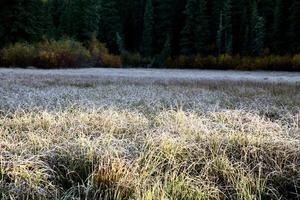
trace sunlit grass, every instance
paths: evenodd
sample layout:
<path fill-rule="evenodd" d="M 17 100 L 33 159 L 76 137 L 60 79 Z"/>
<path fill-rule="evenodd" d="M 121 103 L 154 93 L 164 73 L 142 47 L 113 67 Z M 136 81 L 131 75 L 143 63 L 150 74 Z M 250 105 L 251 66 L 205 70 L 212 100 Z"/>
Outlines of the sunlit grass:
<path fill-rule="evenodd" d="M 223 85 L 213 85 L 207 84 L 191 87 L 173 85 L 168 87 L 159 85 L 143 86 L 134 86 L 125 84 L 103 85 L 97 83 L 93 88 L 84 88 L 73 86 L 45 85 L 44 80 L 35 80 L 33 86 L 28 82 L 26 87 L 16 80 L 14 87 L 18 85 L 23 86 L 25 91 L 31 90 L 31 96 L 27 96 L 18 89 L 10 89 L 5 80 L 1 87 L 4 92 L 0 99 L 2 108 L 0 119 L 0 199 L 137 199 L 141 200 L 184 199 L 294 199 L 300 198 L 300 148 L 299 91 L 296 86 L 281 85 L 277 87 L 257 84 Z M 43 98 L 47 91 L 41 90 L 39 86 L 47 86 L 49 90 L 48 98 Z M 61 95 L 69 93 L 65 101 L 58 102 Z M 93 106 L 86 106 L 81 102 L 93 102 Z M 31 104 L 23 102 L 31 100 Z"/>

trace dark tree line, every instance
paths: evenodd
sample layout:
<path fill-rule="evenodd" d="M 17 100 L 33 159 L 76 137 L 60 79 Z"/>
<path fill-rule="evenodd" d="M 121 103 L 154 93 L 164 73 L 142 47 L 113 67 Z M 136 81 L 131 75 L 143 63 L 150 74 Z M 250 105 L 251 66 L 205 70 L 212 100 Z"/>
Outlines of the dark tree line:
<path fill-rule="evenodd" d="M 1 0 L 0 5 L 0 46 L 20 41 L 36 42 L 45 38 L 52 39 L 59 39 L 65 37 L 70 37 L 83 42 L 88 41 L 94 34 L 102 42 L 106 43 L 111 52 L 117 53 L 123 49 L 139 52 L 148 57 L 156 55 L 166 54 L 177 55 L 181 54 L 188 55 L 200 54 L 205 55 L 217 55 L 222 53 L 245 55 L 260 55 L 267 51 L 275 54 L 300 53 L 300 0 L 295 0 L 125 0 Z"/>

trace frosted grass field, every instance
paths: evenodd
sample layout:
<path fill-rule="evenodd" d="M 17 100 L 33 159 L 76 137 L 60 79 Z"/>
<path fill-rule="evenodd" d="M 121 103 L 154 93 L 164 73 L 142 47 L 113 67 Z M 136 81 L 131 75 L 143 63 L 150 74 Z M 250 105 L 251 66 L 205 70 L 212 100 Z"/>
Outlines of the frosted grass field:
<path fill-rule="evenodd" d="M 239 72 L 203 71 L 110 69 L 48 70 L 0 69 L 0 199 L 165 199 L 300 199 L 300 77 L 299 73 Z"/>

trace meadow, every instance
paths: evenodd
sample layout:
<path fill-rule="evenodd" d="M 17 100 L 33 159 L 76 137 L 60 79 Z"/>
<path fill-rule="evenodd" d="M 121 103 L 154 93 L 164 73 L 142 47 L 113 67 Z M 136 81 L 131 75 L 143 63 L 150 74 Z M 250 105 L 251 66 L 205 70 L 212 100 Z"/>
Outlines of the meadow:
<path fill-rule="evenodd" d="M 239 79 L 205 79 L 189 78 L 194 72 L 181 77 L 169 71 L 162 72 L 170 76 L 158 78 L 159 71 L 144 73 L 131 77 L 120 72 L 112 76 L 97 74 L 91 69 L 84 69 L 91 74 L 85 74 L 64 70 L 52 71 L 0 69 L 0 200 L 14 199 L 107 199 L 165 200 L 195 199 L 300 199 L 300 90 L 299 73 L 285 79 L 276 78 L 276 74 L 267 74 L 269 78 L 253 78 L 245 79 L 242 74 Z M 150 75 L 156 74 L 154 78 Z"/>

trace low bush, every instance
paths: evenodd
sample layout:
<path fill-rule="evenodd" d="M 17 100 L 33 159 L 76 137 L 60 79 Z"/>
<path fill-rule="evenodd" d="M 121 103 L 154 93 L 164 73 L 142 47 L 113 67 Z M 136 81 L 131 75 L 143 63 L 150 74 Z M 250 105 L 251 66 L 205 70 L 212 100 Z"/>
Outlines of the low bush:
<path fill-rule="evenodd" d="M 207 56 L 198 55 L 194 56 L 189 59 L 188 58 L 182 59 L 185 60 L 185 65 L 188 66 L 190 66 L 186 63 L 189 62 L 191 63 L 191 67 L 197 69 L 217 68 L 219 68 L 218 59 L 217 57 L 211 56 Z"/>
<path fill-rule="evenodd" d="M 36 60 L 37 66 L 42 67 L 48 68 L 57 67 L 62 67 L 66 68 L 73 67 L 79 67 L 83 66 L 90 60 L 91 56 L 90 52 L 80 43 L 69 39 L 64 39 L 66 40 L 52 41 L 48 41 L 41 43 L 38 44 L 37 49 L 38 47 L 38 52 Z"/>
<path fill-rule="evenodd" d="M 122 59 L 122 63 L 126 66 L 139 66 L 143 65 L 142 61 L 142 57 L 139 53 L 135 53 L 126 52 L 122 53 L 121 57 Z"/>
<path fill-rule="evenodd" d="M 294 55 L 293 59 L 292 63 L 293 62 L 294 69 L 299 71 L 300 69 L 300 54 L 295 54 L 297 55 Z"/>
<path fill-rule="evenodd" d="M 158 55 L 153 58 L 144 58 L 141 54 L 124 51 L 120 56 L 110 54 L 105 44 L 99 42 L 95 36 L 87 43 L 83 44 L 71 39 L 64 39 L 56 41 L 50 41 L 46 40 L 35 45 L 32 45 L 25 42 L 21 43 L 17 43 L 4 47 L 0 52 L 0 66 L 24 67 L 31 66 L 42 68 L 61 68 L 82 67 L 86 66 L 93 67 L 108 67 L 119 68 L 123 66 L 138 67 L 160 67 L 188 69 L 215 69 L 256 70 L 272 70 L 295 71 L 300 71 L 300 54 L 293 55 L 270 55 L 268 50 L 266 49 L 263 55 L 259 57 L 239 56 L 240 55 L 233 56 L 228 54 L 224 54 L 217 56 L 211 56 L 195 55 L 191 56 L 181 55 L 175 57 Z"/>
<path fill-rule="evenodd" d="M 106 45 L 98 41 L 96 37 L 94 36 L 93 36 L 90 41 L 88 45 L 88 49 L 90 53 L 91 57 L 90 62 L 92 66 L 99 67 L 107 67 L 118 68 L 122 67 L 122 60 L 120 56 L 110 54 L 108 49 L 107 49 Z"/>
<path fill-rule="evenodd" d="M 233 56 L 226 54 L 218 56 L 203 56 L 199 55 L 193 56 L 189 56 L 181 55 L 175 58 L 170 57 L 165 61 L 165 66 L 169 68 L 178 68 L 201 69 L 226 69 L 247 70 L 276 70 L 291 71 L 300 70 L 300 54 L 294 55 L 295 56 L 286 55 L 284 56 L 272 55 L 257 57 L 247 57 Z"/>
<path fill-rule="evenodd" d="M 217 57 L 217 59 L 218 67 L 216 68 L 225 69 L 229 69 L 233 67 L 234 65 L 233 66 L 234 62 L 234 58 L 230 55 L 228 54 L 224 54 Z"/>
<path fill-rule="evenodd" d="M 292 62 L 292 56 L 287 55 L 285 56 L 278 56 L 272 55 L 268 58 L 270 59 L 269 61 L 270 63 L 269 68 L 272 70 L 291 70 L 293 65 Z"/>
<path fill-rule="evenodd" d="M 117 55 L 107 54 L 102 54 L 101 57 L 103 66 L 105 67 L 120 68 L 122 67 L 122 62 L 121 57 Z"/>
<path fill-rule="evenodd" d="M 167 63 L 172 65 L 175 67 L 173 68 L 187 67 L 191 67 L 189 66 L 190 64 L 190 59 L 189 57 L 184 55 L 180 55 L 179 57 L 174 59 L 173 62 L 174 63 Z M 171 67 L 173 66 L 168 66 Z"/>
<path fill-rule="evenodd" d="M 18 67 L 22 67 L 30 65 L 32 65 L 35 57 L 35 50 L 34 46 L 25 42 L 23 43 L 16 43 L 3 48 L 1 54 L 2 60 L 1 62 L 6 66 Z"/>
<path fill-rule="evenodd" d="M 103 65 L 103 55 L 105 55 L 109 54 L 109 52 L 107 48 L 106 49 L 106 45 L 102 43 L 97 40 L 96 36 L 93 36 L 90 41 L 88 45 L 88 49 L 91 55 L 91 65 L 98 67 L 104 66 Z"/>

